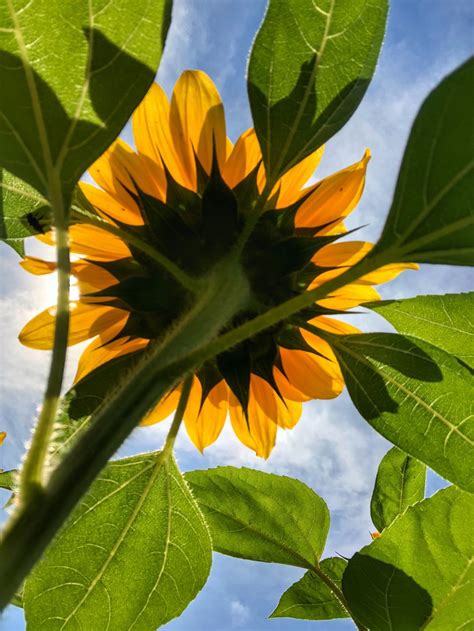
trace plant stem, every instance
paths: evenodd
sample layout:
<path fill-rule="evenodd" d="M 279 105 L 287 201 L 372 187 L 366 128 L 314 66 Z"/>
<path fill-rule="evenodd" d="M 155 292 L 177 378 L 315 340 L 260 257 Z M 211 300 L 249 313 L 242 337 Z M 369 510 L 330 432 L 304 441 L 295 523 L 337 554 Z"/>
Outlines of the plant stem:
<path fill-rule="evenodd" d="M 188 402 L 193 380 L 193 375 L 191 374 L 185 378 L 176 411 L 169 431 L 166 440 L 163 451 L 166 455 L 172 452 L 177 435 L 182 422 L 185 410 Z"/>
<path fill-rule="evenodd" d="M 97 216 L 83 211 L 78 206 L 73 206 L 75 217 L 81 215 L 81 223 L 93 225 L 118 237 L 125 242 L 132 245 L 146 254 L 170 274 L 181 286 L 195 294 L 202 290 L 202 284 L 199 280 L 188 275 L 176 264 L 150 245 L 132 233 L 125 231 L 109 222 Z"/>
<path fill-rule="evenodd" d="M 345 610 L 352 619 L 354 623 L 359 631 L 367 631 L 366 627 L 363 626 L 357 622 L 353 615 L 342 591 L 337 585 L 328 575 L 323 572 L 318 564 L 311 568 L 311 569 L 329 588 Z"/>
<path fill-rule="evenodd" d="M 20 474 L 19 491 L 19 502 L 26 502 L 42 488 L 45 482 L 45 471 L 47 458 L 60 398 L 67 348 L 69 324 L 69 284 L 70 264 L 68 234 L 63 195 L 58 177 L 52 177 L 49 199 L 54 213 L 56 233 L 57 273 L 57 301 L 53 348 L 50 369 L 45 393 L 42 406 L 30 445 Z"/>
<path fill-rule="evenodd" d="M 132 379 L 127 379 L 118 391 L 96 411 L 88 427 L 52 473 L 45 489 L 19 506 L 5 529 L 0 547 L 0 610 L 4 608 L 84 493 L 108 461 L 139 422 L 165 393 L 169 391 L 183 376 L 199 365 L 199 350 L 218 335 L 221 330 L 248 300 L 248 282 L 234 261 L 225 261 L 209 280 L 206 289 L 196 304 L 173 328 L 160 344 L 154 346 L 137 367 Z"/>
<path fill-rule="evenodd" d="M 296 297 L 246 323 L 219 336 L 220 332 L 248 300 L 248 283 L 234 259 L 223 261 L 221 266 L 208 281 L 206 290 L 193 309 L 183 317 L 160 344 L 152 349 L 121 388 L 95 412 L 90 424 L 53 472 L 44 491 L 30 502 L 20 506 L 7 527 L 0 548 L 0 609 L 6 605 L 77 503 L 107 462 L 153 405 L 183 377 L 207 360 L 263 330 L 296 313 L 336 289 L 388 262 L 382 257 L 367 258 L 324 285 Z"/>

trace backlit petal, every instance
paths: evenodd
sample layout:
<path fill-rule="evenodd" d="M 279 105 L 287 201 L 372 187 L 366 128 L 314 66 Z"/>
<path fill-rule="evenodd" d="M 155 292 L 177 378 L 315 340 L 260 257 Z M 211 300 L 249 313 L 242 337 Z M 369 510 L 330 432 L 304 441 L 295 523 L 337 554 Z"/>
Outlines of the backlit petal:
<path fill-rule="evenodd" d="M 222 174 L 224 179 L 229 187 L 233 188 L 239 183 L 255 168 L 262 158 L 260 147 L 254 129 L 252 128 L 245 132 L 240 136 L 235 144 L 232 152 L 226 163 Z"/>
<path fill-rule="evenodd" d="M 271 421 L 259 406 L 255 402 L 252 393 L 249 398 L 248 416 L 246 418 L 240 404 L 233 393 L 229 392 L 230 418 L 233 429 L 236 435 L 244 445 L 255 451 L 256 455 L 267 459 L 269 456 L 275 444 L 277 429 L 277 424 Z"/>
<path fill-rule="evenodd" d="M 318 166 L 324 152 L 324 145 L 308 156 L 292 168 L 280 178 L 277 184 L 279 191 L 279 195 L 277 204 L 277 208 L 283 208 L 289 206 L 301 198 L 305 191 L 301 190 L 313 174 Z"/>
<path fill-rule="evenodd" d="M 221 432 L 225 422 L 228 409 L 228 390 L 224 380 L 214 386 L 201 406 L 202 398 L 202 387 L 198 378 L 194 377 L 188 403 L 185 410 L 184 419 L 185 426 L 188 434 L 193 443 L 201 452 L 215 441 Z"/>
<path fill-rule="evenodd" d="M 83 352 L 80 358 L 77 371 L 74 379 L 74 383 L 78 382 L 95 369 L 100 366 L 119 357 L 144 349 L 149 344 L 149 340 L 141 338 L 131 338 L 128 336 L 114 340 L 108 343 L 104 341 L 103 336 L 98 336 Z M 124 324 L 118 326 L 112 327 L 118 335 Z"/>
<path fill-rule="evenodd" d="M 252 405 L 249 404 L 249 415 L 255 413 L 255 410 L 261 411 L 269 420 L 275 423 L 280 427 L 289 429 L 295 426 L 301 416 L 302 404 L 293 400 L 283 401 L 268 382 L 256 375 L 252 374 L 250 387 L 252 394 Z"/>
<path fill-rule="evenodd" d="M 111 218 L 129 225 L 143 225 L 143 219 L 136 204 L 132 203 L 127 205 L 118 200 L 109 193 L 85 182 L 80 182 L 79 185 L 87 199 L 103 218 Z"/>
<path fill-rule="evenodd" d="M 49 274 L 56 271 L 57 265 L 55 262 L 46 261 L 42 259 L 36 257 L 30 256 L 25 256 L 23 260 L 20 263 L 21 267 L 30 273 L 36 275 L 42 275 Z"/>
<path fill-rule="evenodd" d="M 364 188 L 366 169 L 371 153 L 367 150 L 361 161 L 324 179 L 316 186 L 314 191 L 311 195 L 301 206 L 296 215 L 296 227 L 317 227 L 341 220 L 349 214 L 356 206 L 362 194 Z M 324 229 L 319 232 L 324 233 Z"/>
<path fill-rule="evenodd" d="M 176 409 L 179 401 L 182 387 L 181 384 L 167 394 L 147 416 L 141 421 L 140 425 L 143 426 L 153 425 L 162 421 L 169 417 Z"/>
<path fill-rule="evenodd" d="M 332 359 L 327 359 L 308 352 L 281 348 L 280 351 L 283 367 L 286 375 L 290 383 L 310 398 L 319 399 L 331 399 L 337 397 L 342 391 L 344 383 L 337 361 L 333 357 L 332 352 L 328 353 L 326 347 L 321 346 L 316 349 L 320 352 L 324 352 Z M 314 342 L 315 347 L 318 344 Z"/>
<path fill-rule="evenodd" d="M 70 312 L 70 319 L 68 345 L 73 345 L 86 340 L 106 331 L 115 324 L 122 321 L 124 326 L 130 314 L 126 311 L 111 307 L 85 304 L 81 302 L 71 303 Z M 37 315 L 27 323 L 20 333 L 19 338 L 20 342 L 26 346 L 34 349 L 51 350 L 53 345 L 55 322 L 55 307 L 51 307 Z"/>
<path fill-rule="evenodd" d="M 215 147 L 218 163 L 221 169 L 224 167 L 226 158 L 226 132 L 224 110 L 220 96 L 212 80 L 202 71 L 195 70 L 183 72 L 175 86 L 172 97 L 170 111 L 170 127 L 177 151 L 181 158 L 182 163 L 193 177 L 194 188 L 196 179 L 194 156 L 196 154 L 203 168 L 209 173 L 211 169 L 213 156 L 213 148 Z"/>
<path fill-rule="evenodd" d="M 148 157 L 159 171 L 163 172 L 163 162 L 173 178 L 181 185 L 188 188 L 194 188 L 195 181 L 187 163 L 183 163 L 182 152 L 177 147 L 182 145 L 182 139 L 172 136 L 170 125 L 170 104 L 164 91 L 158 84 L 154 83 L 143 100 L 132 115 L 132 124 L 135 143 L 139 154 Z M 160 179 L 160 184 L 165 191 L 166 181 Z"/>

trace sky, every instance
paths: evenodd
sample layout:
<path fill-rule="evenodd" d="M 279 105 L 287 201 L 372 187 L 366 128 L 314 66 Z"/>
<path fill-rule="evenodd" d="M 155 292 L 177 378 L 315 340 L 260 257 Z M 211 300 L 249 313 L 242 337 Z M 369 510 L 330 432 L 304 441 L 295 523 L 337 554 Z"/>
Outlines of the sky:
<path fill-rule="evenodd" d="M 404 146 L 414 117 L 427 93 L 446 75 L 472 54 L 474 39 L 474 5 L 471 0 L 393 0 L 385 41 L 376 74 L 360 107 L 345 127 L 329 142 L 314 181 L 359 160 L 367 146 L 372 152 L 364 195 L 348 227 L 366 225 L 359 237 L 376 241 L 388 211 Z M 201 457 L 184 433 L 177 438 L 177 457 L 182 471 L 223 465 L 246 466 L 301 479 L 326 500 L 331 512 L 331 528 L 324 556 L 350 555 L 370 541 L 369 503 L 377 466 L 390 445 L 364 422 L 345 393 L 335 400 L 306 403 L 301 421 L 291 432 L 279 432 L 277 445 L 268 461 L 262 461 L 241 445 L 227 427 L 217 442 Z M 265 0 L 175 0 L 172 23 L 157 79 L 169 93 L 183 69 L 198 68 L 207 72 L 217 85 L 225 103 L 228 131 L 232 141 L 251 125 L 245 80 L 248 52 L 265 10 Z M 23 348 L 16 339 L 19 331 L 29 318 L 54 302 L 54 289 L 49 279 L 32 277 L 21 270 L 15 252 L 0 244 L 0 260 L 2 273 L 0 304 L 2 315 L 0 345 L 0 429 L 9 433 L 0 455 L 0 468 L 13 468 L 19 464 L 40 402 L 49 359 L 47 353 Z M 223 631 L 229 629 L 244 631 L 342 631 L 355 628 L 349 621 L 311 622 L 287 619 L 267 619 L 283 592 L 304 573 L 299 569 L 233 559 L 215 553 L 209 582 L 181 617 L 164 627 L 170 631 Z M 417 272 L 408 272 L 380 289 L 384 299 L 472 290 L 472 279 L 464 268 L 425 265 Z M 118 453 L 119 457 L 160 448 L 169 424 L 165 422 L 155 427 L 137 429 Z M 25 628 L 21 610 L 11 606 L 0 620 L 0 631 L 20 631 Z M 366 331 L 391 330 L 379 316 L 366 314 L 354 316 L 349 320 Z M 81 347 L 74 347 L 70 352 L 66 382 L 70 383 Z M 431 472 L 428 477 L 428 495 L 447 484 Z M 121 135 L 132 143 L 129 124 Z"/>

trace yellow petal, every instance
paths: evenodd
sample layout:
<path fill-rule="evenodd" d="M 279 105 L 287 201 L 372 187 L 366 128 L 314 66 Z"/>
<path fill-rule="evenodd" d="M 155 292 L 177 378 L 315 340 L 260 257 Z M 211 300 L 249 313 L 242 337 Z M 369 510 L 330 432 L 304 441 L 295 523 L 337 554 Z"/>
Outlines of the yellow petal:
<path fill-rule="evenodd" d="M 281 177 L 276 186 L 279 190 L 279 195 L 277 204 L 277 208 L 284 208 L 289 206 L 301 198 L 305 191 L 301 190 L 313 174 L 318 166 L 324 152 L 324 146 L 322 146 L 288 171 Z"/>
<path fill-rule="evenodd" d="M 143 225 L 143 219 L 135 203 L 127 206 L 107 192 L 85 182 L 80 182 L 79 185 L 82 191 L 88 200 L 101 216 L 106 219 L 111 218 L 119 221 L 125 224 L 132 225 Z"/>
<path fill-rule="evenodd" d="M 149 344 L 149 340 L 140 338 L 131 338 L 128 336 L 105 343 L 103 336 L 99 336 L 85 349 L 80 358 L 77 371 L 74 379 L 74 383 L 78 382 L 95 369 L 100 366 L 109 362 L 118 357 L 126 355 L 145 348 Z M 122 322 L 112 328 L 118 335 L 123 326 Z"/>
<path fill-rule="evenodd" d="M 275 380 L 281 394 L 285 399 L 298 402 L 302 402 L 310 400 L 311 398 L 298 390 L 294 385 L 290 383 L 285 375 L 276 367 L 274 367 L 273 372 Z"/>
<path fill-rule="evenodd" d="M 351 283 L 340 288 L 330 293 L 328 297 L 317 301 L 318 305 L 338 311 L 342 311 L 353 308 L 365 302 L 380 300 L 380 295 L 373 287 L 356 283 Z"/>
<path fill-rule="evenodd" d="M 361 241 L 349 241 L 345 242 L 333 243 L 325 246 L 318 250 L 312 260 L 316 265 L 322 267 L 347 267 L 352 266 L 366 256 L 373 248 L 373 244 Z"/>
<path fill-rule="evenodd" d="M 236 435 L 244 445 L 255 451 L 256 455 L 267 459 L 269 456 L 275 444 L 277 428 L 277 424 L 271 421 L 256 403 L 252 393 L 249 397 L 248 417 L 246 418 L 240 404 L 233 393 L 229 392 L 230 419 L 233 429 Z"/>
<path fill-rule="evenodd" d="M 111 307 L 85 304 L 81 302 L 71 303 L 68 345 L 73 345 L 86 340 L 106 331 L 119 322 L 126 323 L 129 313 L 123 310 Z M 26 346 L 35 349 L 48 350 L 52 349 L 53 345 L 55 322 L 55 308 L 52 307 L 43 311 L 27 323 L 20 333 L 19 338 L 20 342 Z"/>
<path fill-rule="evenodd" d="M 362 194 L 365 182 L 366 167 L 370 158 L 370 151 L 368 149 L 361 161 L 324 179 L 316 185 L 313 193 L 301 206 L 296 215 L 296 227 L 316 227 L 341 220 L 349 214 L 356 206 Z"/>
<path fill-rule="evenodd" d="M 207 447 L 216 441 L 224 426 L 228 408 L 228 390 L 224 380 L 214 386 L 201 406 L 202 398 L 202 387 L 198 378 L 194 377 L 189 399 L 184 416 L 184 421 L 187 432 L 194 445 L 202 452 Z"/>
<path fill-rule="evenodd" d="M 328 352 L 327 344 L 325 345 L 313 340 L 311 345 L 331 359 L 327 359 L 304 351 L 280 348 L 280 353 L 285 374 L 292 385 L 307 396 L 313 399 L 331 399 L 337 397 L 342 391 L 344 383 L 338 364 L 332 352 Z"/>
<path fill-rule="evenodd" d="M 325 316 L 318 316 L 309 321 L 311 324 L 331 333 L 341 335 L 358 334 L 362 332 L 359 329 L 345 322 L 332 318 Z"/>
<path fill-rule="evenodd" d="M 253 413 L 262 414 L 268 419 L 283 428 L 289 429 L 295 426 L 301 415 L 302 407 L 301 403 L 293 400 L 287 400 L 283 401 L 268 382 L 256 375 L 252 374 L 250 386 L 252 397 L 252 409 L 249 404 L 249 415 Z"/>
<path fill-rule="evenodd" d="M 98 185 L 108 193 L 118 202 L 138 215 L 140 214 L 138 208 L 129 191 L 136 190 L 135 184 L 146 193 L 158 198 L 163 198 L 165 172 L 145 156 L 139 155 L 125 142 L 118 137 L 109 147 L 89 168 L 89 172 Z"/>
<path fill-rule="evenodd" d="M 147 426 L 152 425 L 162 421 L 169 417 L 177 407 L 180 397 L 182 386 L 181 384 L 167 394 L 149 414 L 141 421 L 140 426 Z"/>
<path fill-rule="evenodd" d="M 260 147 L 254 129 L 252 128 L 245 132 L 240 136 L 235 144 L 232 152 L 226 163 L 222 174 L 225 181 L 230 188 L 234 188 L 239 183 L 255 168 L 262 158 Z"/>
<path fill-rule="evenodd" d="M 2 445 L 4 441 L 7 436 L 7 433 L 3 431 L 1 431 L 0 434 L 0 445 Z"/>
<path fill-rule="evenodd" d="M 135 142 L 138 152 L 153 162 L 162 172 L 164 162 L 173 179 L 183 186 L 190 189 L 194 188 L 195 182 L 193 175 L 186 162 L 184 163 L 180 152 L 177 151 L 176 144 L 183 142 L 178 138 L 173 138 L 170 127 L 170 107 L 168 99 L 164 91 L 158 84 L 154 83 L 145 97 L 135 111 L 132 117 L 132 125 Z M 165 189 L 167 183 L 163 182 Z"/>
<path fill-rule="evenodd" d="M 101 290 L 105 289 L 118 283 L 118 280 L 110 273 L 102 267 L 94 264 L 88 261 L 81 261 L 77 262 L 73 262 L 71 266 L 71 273 L 76 279 L 77 277 L 79 289 L 81 296 Z"/>
<path fill-rule="evenodd" d="M 42 259 L 36 257 L 30 256 L 25 256 L 23 260 L 20 263 L 21 267 L 28 272 L 35 275 L 42 275 L 49 274 L 56 271 L 57 265 L 55 262 L 46 261 Z"/>
<path fill-rule="evenodd" d="M 196 154 L 203 168 L 209 173 L 211 169 L 213 156 L 213 148 L 215 147 L 218 163 L 222 171 L 225 164 L 226 156 L 226 132 L 224 110 L 220 96 L 213 82 L 204 72 L 195 70 L 184 72 L 177 81 L 173 93 L 170 110 L 170 125 L 171 133 L 182 162 L 193 179 L 193 188 L 195 187 L 196 177 L 194 154 Z"/>
<path fill-rule="evenodd" d="M 70 243 L 71 251 L 78 254 L 84 255 L 93 260 L 100 261 L 106 261 L 117 260 L 131 256 L 130 250 L 125 243 L 118 237 L 100 228 L 89 225 L 78 224 L 70 227 Z"/>
<path fill-rule="evenodd" d="M 420 267 L 415 263 L 393 263 L 384 266 L 362 277 L 356 281 L 358 284 L 369 285 L 381 284 L 389 281 L 397 277 L 402 272 L 408 269 L 416 270 Z"/>

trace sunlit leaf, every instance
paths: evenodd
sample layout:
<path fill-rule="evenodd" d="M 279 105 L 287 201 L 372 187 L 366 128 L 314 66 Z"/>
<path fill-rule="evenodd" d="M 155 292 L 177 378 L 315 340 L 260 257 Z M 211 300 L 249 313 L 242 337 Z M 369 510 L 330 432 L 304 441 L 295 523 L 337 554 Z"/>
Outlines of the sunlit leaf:
<path fill-rule="evenodd" d="M 389 333 L 374 333 L 361 335 L 335 336 L 330 340 L 338 359 L 352 400 L 360 413 L 378 432 L 407 453 L 427 464 L 442 476 L 466 490 L 474 490 L 474 480 L 472 473 L 474 462 L 474 417 L 469 394 L 473 384 L 471 372 L 456 359 L 443 351 L 418 339 Z"/>
<path fill-rule="evenodd" d="M 388 4 L 387 0 L 319 0 L 312 2 L 305 0 L 270 0 L 266 16 L 253 46 L 248 70 L 248 90 L 254 125 L 260 143 L 268 178 L 273 181 L 282 173 L 314 151 L 335 134 L 351 117 L 364 95 L 374 71 L 384 33 Z"/>
<path fill-rule="evenodd" d="M 308 571 L 302 578 L 291 586 L 282 596 L 277 607 L 271 615 L 272 618 L 281 617 L 314 620 L 326 620 L 340 618 L 347 618 L 348 614 L 328 586 L 313 571 Z M 321 569 L 340 589 L 343 574 L 348 562 L 338 557 L 323 559 L 320 564 Z"/>
<path fill-rule="evenodd" d="M 206 582 L 211 564 L 211 541 L 201 513 L 173 459 L 161 460 L 159 454 L 148 454 L 117 461 L 109 465 L 94 483 L 59 536 L 48 550 L 25 584 L 24 605 L 28 628 L 52 631 L 75 629 L 132 629 L 148 631 L 164 624 L 181 613 Z"/>
<path fill-rule="evenodd" d="M 28 3 L 18 0 L 9 0 L 0 4 L 0 82 L 2 89 L 0 109 L 0 165 L 50 198 L 58 195 L 53 185 L 69 193 L 83 172 L 103 151 L 119 132 L 153 80 L 163 47 L 170 18 L 170 2 L 166 0 L 137 0 L 131 3 L 127 0 L 76 2 L 63 2 L 59 0 L 32 0 Z"/>
<path fill-rule="evenodd" d="M 469 97 L 474 85 L 474 60 L 471 59 L 443 80 L 429 95 L 422 106 L 413 125 L 404 156 L 391 209 L 380 240 L 370 257 L 386 250 L 389 260 L 462 265 L 472 265 L 474 258 L 474 161 L 472 148 L 474 144 L 474 126 L 472 122 L 472 107 Z"/>
<path fill-rule="evenodd" d="M 214 550 L 232 556 L 266 562 L 282 563 L 307 568 L 313 567 L 322 554 L 329 526 L 329 513 L 325 502 L 308 487 L 298 480 L 244 468 L 220 467 L 215 469 L 188 472 L 185 476 L 203 512 L 211 532 Z"/>
<path fill-rule="evenodd" d="M 474 540 L 469 526 L 474 521 L 474 497 L 454 487 L 437 492 L 433 497 L 408 508 L 406 513 L 397 518 L 382 536 L 356 554 L 349 562 L 343 578 L 343 590 L 350 607 L 360 622 L 373 631 L 390 631 L 396 629 L 413 630 L 446 631 L 450 629 L 467 629 L 474 616 L 474 600 L 472 596 L 472 582 L 474 578 Z"/>
<path fill-rule="evenodd" d="M 371 517 L 376 528 L 381 531 L 388 527 L 397 516 L 402 513 L 409 506 L 424 499 L 426 478 L 426 466 L 395 447 L 387 452 L 380 463 L 371 500 Z"/>
<path fill-rule="evenodd" d="M 474 369 L 474 322 L 473 318 L 474 308 L 474 292 L 469 293 L 419 296 L 403 300 L 392 300 L 376 302 L 364 305 L 378 313 L 391 323 L 400 333 L 408 334 L 433 344 L 459 358 Z"/>
<path fill-rule="evenodd" d="M 6 471 L 0 470 L 0 488 L 8 490 L 12 490 L 14 486 L 15 481 L 15 477 L 17 474 L 17 470 L 12 470 Z"/>
<path fill-rule="evenodd" d="M 18 254 L 23 255 L 24 251 L 23 242 L 24 238 L 44 231 L 38 218 L 38 213 L 49 213 L 49 203 L 31 187 L 5 170 L 0 169 L 0 239 L 12 247 Z"/>

